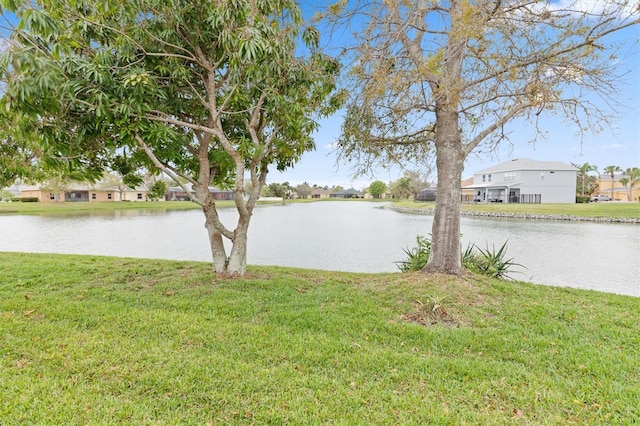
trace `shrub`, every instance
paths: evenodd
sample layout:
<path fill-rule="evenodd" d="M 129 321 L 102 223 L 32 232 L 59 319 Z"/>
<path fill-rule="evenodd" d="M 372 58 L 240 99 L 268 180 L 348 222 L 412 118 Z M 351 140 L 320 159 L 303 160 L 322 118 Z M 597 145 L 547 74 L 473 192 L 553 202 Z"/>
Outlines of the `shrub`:
<path fill-rule="evenodd" d="M 513 267 L 524 267 L 514 262 L 513 258 L 506 259 L 506 253 L 507 241 L 496 251 L 494 245 L 491 250 L 487 247 L 484 251 L 476 246 L 469 246 L 463 255 L 463 259 L 467 258 L 465 262 L 465 268 L 472 271 L 498 279 L 511 279 L 508 274 Z M 474 248 L 478 250 L 478 252 L 474 252 Z"/>
<path fill-rule="evenodd" d="M 590 196 L 578 196 L 580 195 L 576 196 L 576 203 L 589 203 L 591 198 Z"/>
<path fill-rule="evenodd" d="M 506 254 L 507 242 L 505 242 L 496 252 L 495 246 L 490 250 L 488 247 L 484 250 L 479 248 L 474 244 L 469 244 L 462 254 L 462 259 L 463 267 L 467 270 L 494 278 L 503 279 L 512 279 L 508 275 L 513 267 L 524 267 L 514 262 L 513 258 L 507 259 Z M 401 272 L 419 271 L 426 265 L 429 259 L 431 248 L 431 242 L 429 238 L 418 235 L 416 238 L 417 246 L 412 248 L 407 248 L 403 249 L 407 257 L 405 260 L 395 262 Z"/>
<path fill-rule="evenodd" d="M 20 197 L 16 198 L 17 201 L 25 203 L 32 202 L 38 202 L 38 198 L 36 197 Z"/>
<path fill-rule="evenodd" d="M 430 254 L 431 246 L 431 242 L 429 238 L 418 235 L 416 239 L 417 246 L 410 249 L 408 248 L 403 249 L 407 257 L 405 260 L 395 262 L 401 272 L 418 271 L 422 269 L 427 264 Z"/>

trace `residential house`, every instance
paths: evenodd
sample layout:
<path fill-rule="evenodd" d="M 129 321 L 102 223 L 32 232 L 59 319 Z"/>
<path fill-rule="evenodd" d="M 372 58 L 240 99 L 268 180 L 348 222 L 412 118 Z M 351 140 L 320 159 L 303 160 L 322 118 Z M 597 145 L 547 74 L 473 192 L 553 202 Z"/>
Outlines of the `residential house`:
<path fill-rule="evenodd" d="M 21 191 L 21 197 L 26 198 L 35 198 L 40 202 L 80 202 L 103 201 L 120 201 L 119 191 L 115 190 L 102 190 L 90 189 L 81 185 L 72 184 L 63 189 L 55 189 L 40 185 L 25 187 Z"/>
<path fill-rule="evenodd" d="M 330 198 L 331 191 L 326 189 L 318 188 L 314 188 L 310 193 L 310 198 L 315 199 L 321 199 Z"/>
<path fill-rule="evenodd" d="M 359 191 L 352 188 L 350 189 L 332 192 L 330 194 L 330 198 L 363 198 L 363 192 Z"/>
<path fill-rule="evenodd" d="M 147 190 L 142 188 L 134 188 L 132 189 L 128 189 L 120 191 L 120 195 L 121 201 L 135 202 L 150 201 L 147 194 Z"/>
<path fill-rule="evenodd" d="M 461 201 L 464 203 L 471 203 L 476 197 L 476 191 L 472 188 L 467 188 L 474 183 L 474 179 L 475 178 L 471 177 L 466 179 L 461 182 Z"/>
<path fill-rule="evenodd" d="M 599 195 L 599 194 L 611 196 L 613 188 L 613 199 L 622 201 L 640 201 L 640 186 L 631 187 L 631 199 L 629 200 L 629 187 L 621 185 L 620 180 L 627 176 L 622 173 L 616 173 L 612 179 L 610 174 L 606 174 L 600 175 L 596 181 L 597 188 L 597 192 L 591 195 Z"/>
<path fill-rule="evenodd" d="M 53 189 L 40 186 L 26 186 L 20 189 L 20 197 L 25 198 L 34 198 L 38 200 L 38 202 L 65 202 L 65 192 L 58 189 Z"/>
<path fill-rule="evenodd" d="M 144 201 L 147 199 L 145 190 L 140 189 L 136 190 L 121 190 L 117 188 L 96 189 L 80 184 L 71 184 L 63 189 L 56 189 L 50 188 L 45 185 L 28 186 L 21 189 L 21 197 L 28 197 L 37 198 L 38 202 L 107 202 L 130 201 Z"/>
<path fill-rule="evenodd" d="M 575 203 L 576 197 L 576 187 L 577 169 L 569 164 L 556 161 L 540 161 L 522 158 L 514 159 L 474 173 L 473 183 L 462 188 L 464 190 L 474 190 L 474 202 L 535 203 Z"/>
<path fill-rule="evenodd" d="M 431 201 L 435 201 L 437 192 L 435 188 L 429 188 L 421 190 L 418 194 L 417 193 L 414 197 L 414 201 L 424 201 L 422 202 Z"/>

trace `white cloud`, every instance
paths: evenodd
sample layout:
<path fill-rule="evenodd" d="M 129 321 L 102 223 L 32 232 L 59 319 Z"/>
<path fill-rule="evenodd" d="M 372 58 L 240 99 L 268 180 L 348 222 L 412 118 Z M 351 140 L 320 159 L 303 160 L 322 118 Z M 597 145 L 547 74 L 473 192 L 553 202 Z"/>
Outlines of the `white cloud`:
<path fill-rule="evenodd" d="M 624 144 L 614 143 L 612 144 L 598 146 L 602 150 L 623 149 L 628 147 L 628 146 Z"/>

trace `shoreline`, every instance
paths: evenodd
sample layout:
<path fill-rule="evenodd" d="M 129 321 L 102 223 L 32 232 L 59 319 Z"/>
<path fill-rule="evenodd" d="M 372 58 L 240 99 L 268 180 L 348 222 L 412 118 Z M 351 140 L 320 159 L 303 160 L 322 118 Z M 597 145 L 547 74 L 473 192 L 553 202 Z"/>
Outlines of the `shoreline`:
<path fill-rule="evenodd" d="M 515 219 L 538 220 L 571 221 L 606 223 L 640 224 L 640 218 L 608 217 L 594 217 L 573 215 L 561 214 L 546 214 L 524 213 L 500 212 L 491 212 L 467 210 L 461 209 L 460 216 L 499 218 Z M 434 215 L 434 209 L 430 208 L 414 208 L 389 205 L 385 205 L 384 208 L 388 208 L 400 212 L 429 215 Z"/>

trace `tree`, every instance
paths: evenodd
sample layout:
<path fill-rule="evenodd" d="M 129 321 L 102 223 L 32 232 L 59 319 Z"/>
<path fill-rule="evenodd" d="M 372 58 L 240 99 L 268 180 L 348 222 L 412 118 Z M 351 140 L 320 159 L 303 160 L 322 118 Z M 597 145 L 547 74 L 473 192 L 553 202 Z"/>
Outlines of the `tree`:
<path fill-rule="evenodd" d="M 246 267 L 247 232 L 253 211 L 270 166 L 282 170 L 293 165 L 305 152 L 315 148 L 310 134 L 318 127 L 315 118 L 334 112 L 341 102 L 333 84 L 340 65 L 319 50 L 319 32 L 311 26 L 303 28 L 300 9 L 293 0 L 219 2 L 212 0 L 181 2 L 157 0 L 124 1 L 112 0 L 73 2 L 2 1 L 3 17 L 12 11 L 19 19 L 1 66 L 5 89 L 0 108 L 12 112 L 13 117 L 37 120 L 38 146 L 43 148 L 41 155 L 60 164 L 65 170 L 101 172 L 109 167 L 126 177 L 141 168 L 163 172 L 184 189 L 203 210 L 215 271 L 226 276 L 244 275 Z M 209 187 L 213 185 L 233 189 L 238 218 L 234 229 L 222 223 Z M 230 253 L 225 252 L 224 237 L 232 242 Z M 251 180 L 251 190 L 247 193 L 246 180 Z M 184 183 L 192 184 L 193 195 Z"/>
<path fill-rule="evenodd" d="M 415 197 L 421 190 L 427 188 L 431 186 L 421 175 L 418 171 L 408 170 L 403 173 L 404 177 L 409 179 L 409 188 L 411 195 Z"/>
<path fill-rule="evenodd" d="M 627 195 L 628 201 L 632 201 L 632 193 L 633 189 L 636 185 L 640 184 L 640 168 L 635 167 L 631 168 L 627 168 L 624 172 L 624 176 L 619 182 L 627 188 Z"/>
<path fill-rule="evenodd" d="M 168 184 L 160 179 L 149 186 L 147 193 L 147 199 L 154 201 L 164 199 L 166 193 L 168 189 Z"/>
<path fill-rule="evenodd" d="M 295 190 L 297 194 L 298 198 L 304 199 L 308 198 L 312 190 L 311 186 L 306 182 L 302 184 L 297 185 Z"/>
<path fill-rule="evenodd" d="M 583 196 L 585 195 L 585 188 L 588 188 L 586 192 L 590 195 L 592 191 L 591 178 L 588 174 L 590 172 L 597 172 L 597 167 L 587 162 L 579 166 L 579 165 L 574 164 L 574 167 L 578 168 L 578 173 L 577 178 L 580 183 L 580 195 Z"/>
<path fill-rule="evenodd" d="M 383 182 L 378 180 L 373 182 L 372 182 L 369 187 L 369 192 L 375 199 L 381 198 L 381 195 L 384 194 L 387 189 L 387 185 Z"/>
<path fill-rule="evenodd" d="M 290 185 L 287 181 L 283 183 L 272 183 L 267 185 L 266 192 L 266 196 L 271 197 L 279 197 L 285 200 L 289 197 L 290 189 Z"/>
<path fill-rule="evenodd" d="M 520 131 L 524 123 L 531 123 L 537 135 L 543 136 L 542 120 L 548 113 L 561 114 L 576 125 L 580 131 L 595 130 L 610 118 L 594 99 L 597 95 L 615 105 L 613 83 L 617 77 L 611 58 L 616 56 L 616 46 L 609 46 L 607 36 L 638 23 L 638 11 L 633 1 L 589 2 L 592 10 L 580 10 L 588 2 L 574 1 L 565 2 L 522 0 L 374 1 L 365 2 L 340 2 L 330 12 L 353 25 L 363 25 L 354 31 L 358 44 L 354 48 L 349 92 L 353 95 L 347 104 L 344 124 L 337 148 L 343 158 L 356 164 L 361 172 L 367 171 L 372 164 L 417 161 L 429 166 L 435 157 L 437 172 L 437 198 L 432 229 L 432 254 L 424 271 L 457 274 L 461 273 L 460 226 L 460 184 L 464 161 L 473 151 L 491 149 L 510 137 L 511 124 Z"/>
<path fill-rule="evenodd" d="M 410 197 L 412 192 L 411 189 L 411 181 L 409 177 L 404 176 L 390 183 L 390 190 L 393 198 L 402 199 L 406 199 Z"/>
<path fill-rule="evenodd" d="M 605 167 L 603 171 L 604 173 L 609 175 L 611 179 L 611 189 L 610 187 L 611 194 L 610 196 L 612 200 L 614 199 L 614 195 L 615 173 L 620 172 L 623 170 L 618 166 L 614 165 L 610 165 L 610 166 Z"/>

